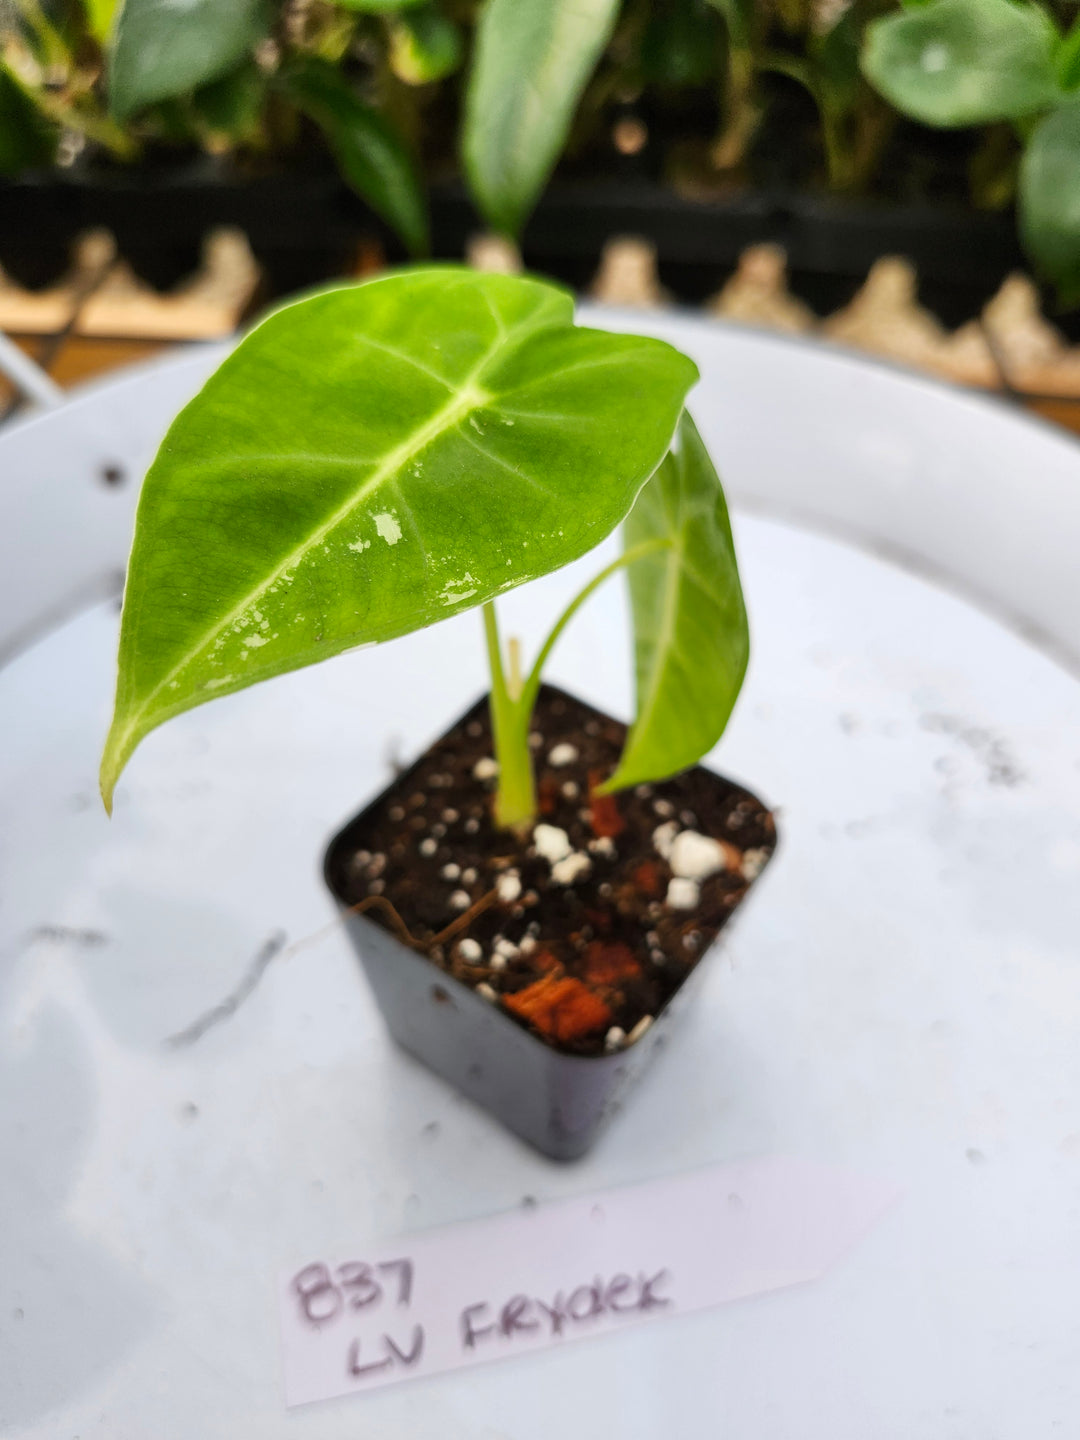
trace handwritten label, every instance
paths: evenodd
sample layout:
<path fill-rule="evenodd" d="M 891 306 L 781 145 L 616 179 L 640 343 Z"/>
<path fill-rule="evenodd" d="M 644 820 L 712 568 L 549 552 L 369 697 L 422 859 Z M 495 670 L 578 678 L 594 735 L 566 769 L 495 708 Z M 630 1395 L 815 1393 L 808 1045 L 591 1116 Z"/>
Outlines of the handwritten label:
<path fill-rule="evenodd" d="M 579 1199 L 534 1206 L 409 1237 L 393 1246 L 372 1246 L 345 1258 L 312 1260 L 281 1275 L 279 1291 L 287 1404 L 294 1406 L 593 1336 L 668 1315 L 689 1312 L 818 1278 L 869 1229 L 896 1196 L 894 1187 L 877 1180 L 792 1159 L 772 1158 L 719 1167 Z"/>

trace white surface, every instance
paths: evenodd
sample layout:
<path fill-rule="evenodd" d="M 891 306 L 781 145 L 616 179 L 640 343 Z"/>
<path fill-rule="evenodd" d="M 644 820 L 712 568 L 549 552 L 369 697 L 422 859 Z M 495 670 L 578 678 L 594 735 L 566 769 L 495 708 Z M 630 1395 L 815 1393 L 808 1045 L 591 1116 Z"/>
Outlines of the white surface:
<path fill-rule="evenodd" d="M 1080 964 L 1080 683 L 969 604 L 853 549 L 772 520 L 742 516 L 737 527 L 756 642 L 749 685 L 717 760 L 781 808 L 782 848 L 704 988 L 703 1000 L 589 1160 L 564 1169 L 535 1156 L 389 1046 L 340 932 L 274 961 L 236 1014 L 185 1048 L 164 1043 L 232 991 L 271 932 L 303 938 L 332 916 L 318 876 L 319 848 L 332 827 L 383 781 L 388 743 L 408 755 L 483 688 L 482 655 L 475 615 L 186 714 L 147 740 L 122 783 L 111 826 L 96 807 L 95 771 L 109 706 L 117 617 L 108 603 L 79 615 L 0 672 L 0 1429 L 21 1439 L 162 1440 L 357 1436 L 537 1440 L 555 1435 L 790 1440 L 1029 1440 L 1072 1432 L 1080 1418 Z M 817 1284 L 589 1344 L 290 1414 L 282 1406 L 273 1286 L 280 1264 L 433 1225 L 748 1155 L 784 1152 L 893 1178 L 906 1198 L 852 1257 Z M 712 437 L 733 493 L 801 507 L 879 541 L 888 534 L 977 589 L 1077 651 L 1077 449 L 1051 432 L 901 375 L 732 332 L 700 331 L 690 348 L 711 358 L 696 412 Z M 0 543 L 42 612 L 68 578 L 56 554 L 116 564 L 123 498 L 96 488 L 84 514 L 70 432 L 79 407 L 0 437 Z M 551 678 L 625 713 L 630 693 L 621 594 L 613 585 L 593 600 L 560 645 Z M 135 451 L 205 361 L 119 385 Z M 530 640 L 591 563 L 506 598 L 506 619 Z M 796 473 L 771 471 L 805 434 Z M 987 561 L 980 526 L 1010 557 Z M 60 539 L 73 513 L 84 535 Z"/>

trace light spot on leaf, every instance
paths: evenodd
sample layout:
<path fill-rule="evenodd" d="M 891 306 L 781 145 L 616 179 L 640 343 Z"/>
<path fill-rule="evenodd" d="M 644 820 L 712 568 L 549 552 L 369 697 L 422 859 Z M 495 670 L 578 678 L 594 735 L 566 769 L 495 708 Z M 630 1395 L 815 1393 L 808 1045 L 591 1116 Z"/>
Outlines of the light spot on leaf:
<path fill-rule="evenodd" d="M 268 639 L 265 635 L 253 634 L 244 639 L 242 643 L 247 647 L 259 647 L 268 643 Z"/>
<path fill-rule="evenodd" d="M 387 511 L 373 516 L 378 534 L 391 546 L 395 545 L 401 538 L 402 534 L 401 526 L 395 516 Z"/>
<path fill-rule="evenodd" d="M 940 73 L 949 67 L 951 57 L 948 47 L 940 42 L 934 42 L 925 46 L 921 56 L 921 65 L 924 72 L 928 74 L 935 74 Z"/>
<path fill-rule="evenodd" d="M 360 536 L 357 540 L 347 545 L 347 549 L 358 554 L 369 548 L 372 542 Z"/>

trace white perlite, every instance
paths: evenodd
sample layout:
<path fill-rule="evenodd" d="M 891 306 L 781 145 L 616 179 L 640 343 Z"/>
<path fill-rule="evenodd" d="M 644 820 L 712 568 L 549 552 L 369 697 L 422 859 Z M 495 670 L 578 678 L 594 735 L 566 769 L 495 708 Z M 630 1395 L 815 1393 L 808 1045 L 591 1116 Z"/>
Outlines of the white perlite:
<path fill-rule="evenodd" d="M 567 832 L 561 828 L 542 823 L 536 826 L 533 835 L 533 843 L 538 853 L 553 865 L 570 855 L 572 848 Z"/>
<path fill-rule="evenodd" d="M 699 881 L 726 868 L 725 848 L 717 841 L 692 830 L 686 830 L 676 836 L 672 844 L 668 857 L 674 876 Z"/>
<path fill-rule="evenodd" d="M 512 941 L 503 936 L 499 936 L 494 943 L 493 949 L 497 956 L 501 957 L 505 960 L 515 959 L 519 952 L 519 947 Z"/>
<path fill-rule="evenodd" d="M 475 986 L 475 993 L 488 1001 L 493 1003 L 497 1002 L 498 998 L 497 994 L 493 987 L 485 982 L 481 982 Z"/>
<path fill-rule="evenodd" d="M 459 942 L 458 951 L 461 958 L 468 963 L 472 964 L 477 963 L 482 959 L 483 951 L 479 943 L 471 938 L 465 938 Z"/>
<path fill-rule="evenodd" d="M 627 1037 L 627 1044 L 632 1045 L 640 1039 L 652 1025 L 653 1021 L 653 1015 L 643 1015 L 634 1026 Z"/>
<path fill-rule="evenodd" d="M 522 889 L 521 881 L 516 871 L 508 871 L 499 877 L 496 883 L 496 892 L 499 901 L 504 904 L 512 904 L 520 897 Z"/>
<path fill-rule="evenodd" d="M 476 762 L 472 770 L 473 778 L 479 781 L 486 781 L 494 778 L 498 773 L 498 763 L 491 757 L 484 757 Z"/>
<path fill-rule="evenodd" d="M 450 908 L 460 911 L 468 909 L 472 902 L 469 894 L 463 890 L 456 890 L 451 895 L 449 899 Z"/>
<path fill-rule="evenodd" d="M 419 849 L 421 856 L 430 857 L 434 856 L 437 852 L 438 847 L 437 842 L 434 838 L 426 838 L 420 842 Z"/>
<path fill-rule="evenodd" d="M 578 880 L 588 875 L 591 870 L 591 860 L 584 852 L 572 852 L 552 866 L 551 875 L 554 882 L 561 885 L 572 885 Z"/>
<path fill-rule="evenodd" d="M 618 1026 L 612 1026 L 607 1032 L 605 1036 L 605 1051 L 612 1052 L 618 1050 L 625 1044 L 627 1036 L 624 1030 Z"/>
<path fill-rule="evenodd" d="M 453 881 L 459 879 L 461 874 L 461 867 L 455 863 L 451 862 L 443 866 L 440 872 L 441 877 L 448 881 Z"/>
<path fill-rule="evenodd" d="M 616 857 L 616 848 L 612 839 L 608 836 L 601 836 L 588 841 L 588 849 L 592 853 L 607 859 L 612 859 Z"/>
<path fill-rule="evenodd" d="M 698 883 L 691 879 L 680 877 L 675 877 L 670 880 L 666 897 L 666 903 L 669 908 L 688 910 L 693 909 L 699 904 L 700 894 Z"/>
<path fill-rule="evenodd" d="M 677 821 L 672 820 L 658 826 L 653 832 L 652 839 L 654 849 L 665 860 L 669 859 L 674 841 L 679 832 L 679 825 Z"/>
<path fill-rule="evenodd" d="M 553 767 L 560 768 L 574 763 L 579 757 L 578 749 L 572 744 L 564 742 L 554 746 L 548 755 L 548 763 Z"/>
<path fill-rule="evenodd" d="M 754 881 L 760 873 L 768 859 L 770 853 L 764 849 L 752 849 L 744 852 L 742 856 L 741 871 L 744 878 L 748 881 Z"/>

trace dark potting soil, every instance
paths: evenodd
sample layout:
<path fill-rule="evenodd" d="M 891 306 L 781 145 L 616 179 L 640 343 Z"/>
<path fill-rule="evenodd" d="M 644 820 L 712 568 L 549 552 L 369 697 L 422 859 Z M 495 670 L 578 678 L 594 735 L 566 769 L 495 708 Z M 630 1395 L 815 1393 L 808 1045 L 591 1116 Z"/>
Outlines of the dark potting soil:
<path fill-rule="evenodd" d="M 496 828 L 491 816 L 495 785 L 488 703 L 482 700 L 351 824 L 337 849 L 332 880 L 340 896 L 559 1050 L 593 1055 L 633 1042 L 689 975 L 771 855 L 776 839 L 772 815 L 749 792 L 698 766 L 671 780 L 603 797 L 592 792 L 614 770 L 627 727 L 552 687 L 544 686 L 536 706 L 532 737 L 541 824 L 564 834 L 538 830 L 526 840 Z M 669 904 L 670 865 L 663 855 L 675 833 L 686 829 L 716 839 L 724 849 L 724 868 L 701 880 L 693 909 Z"/>

